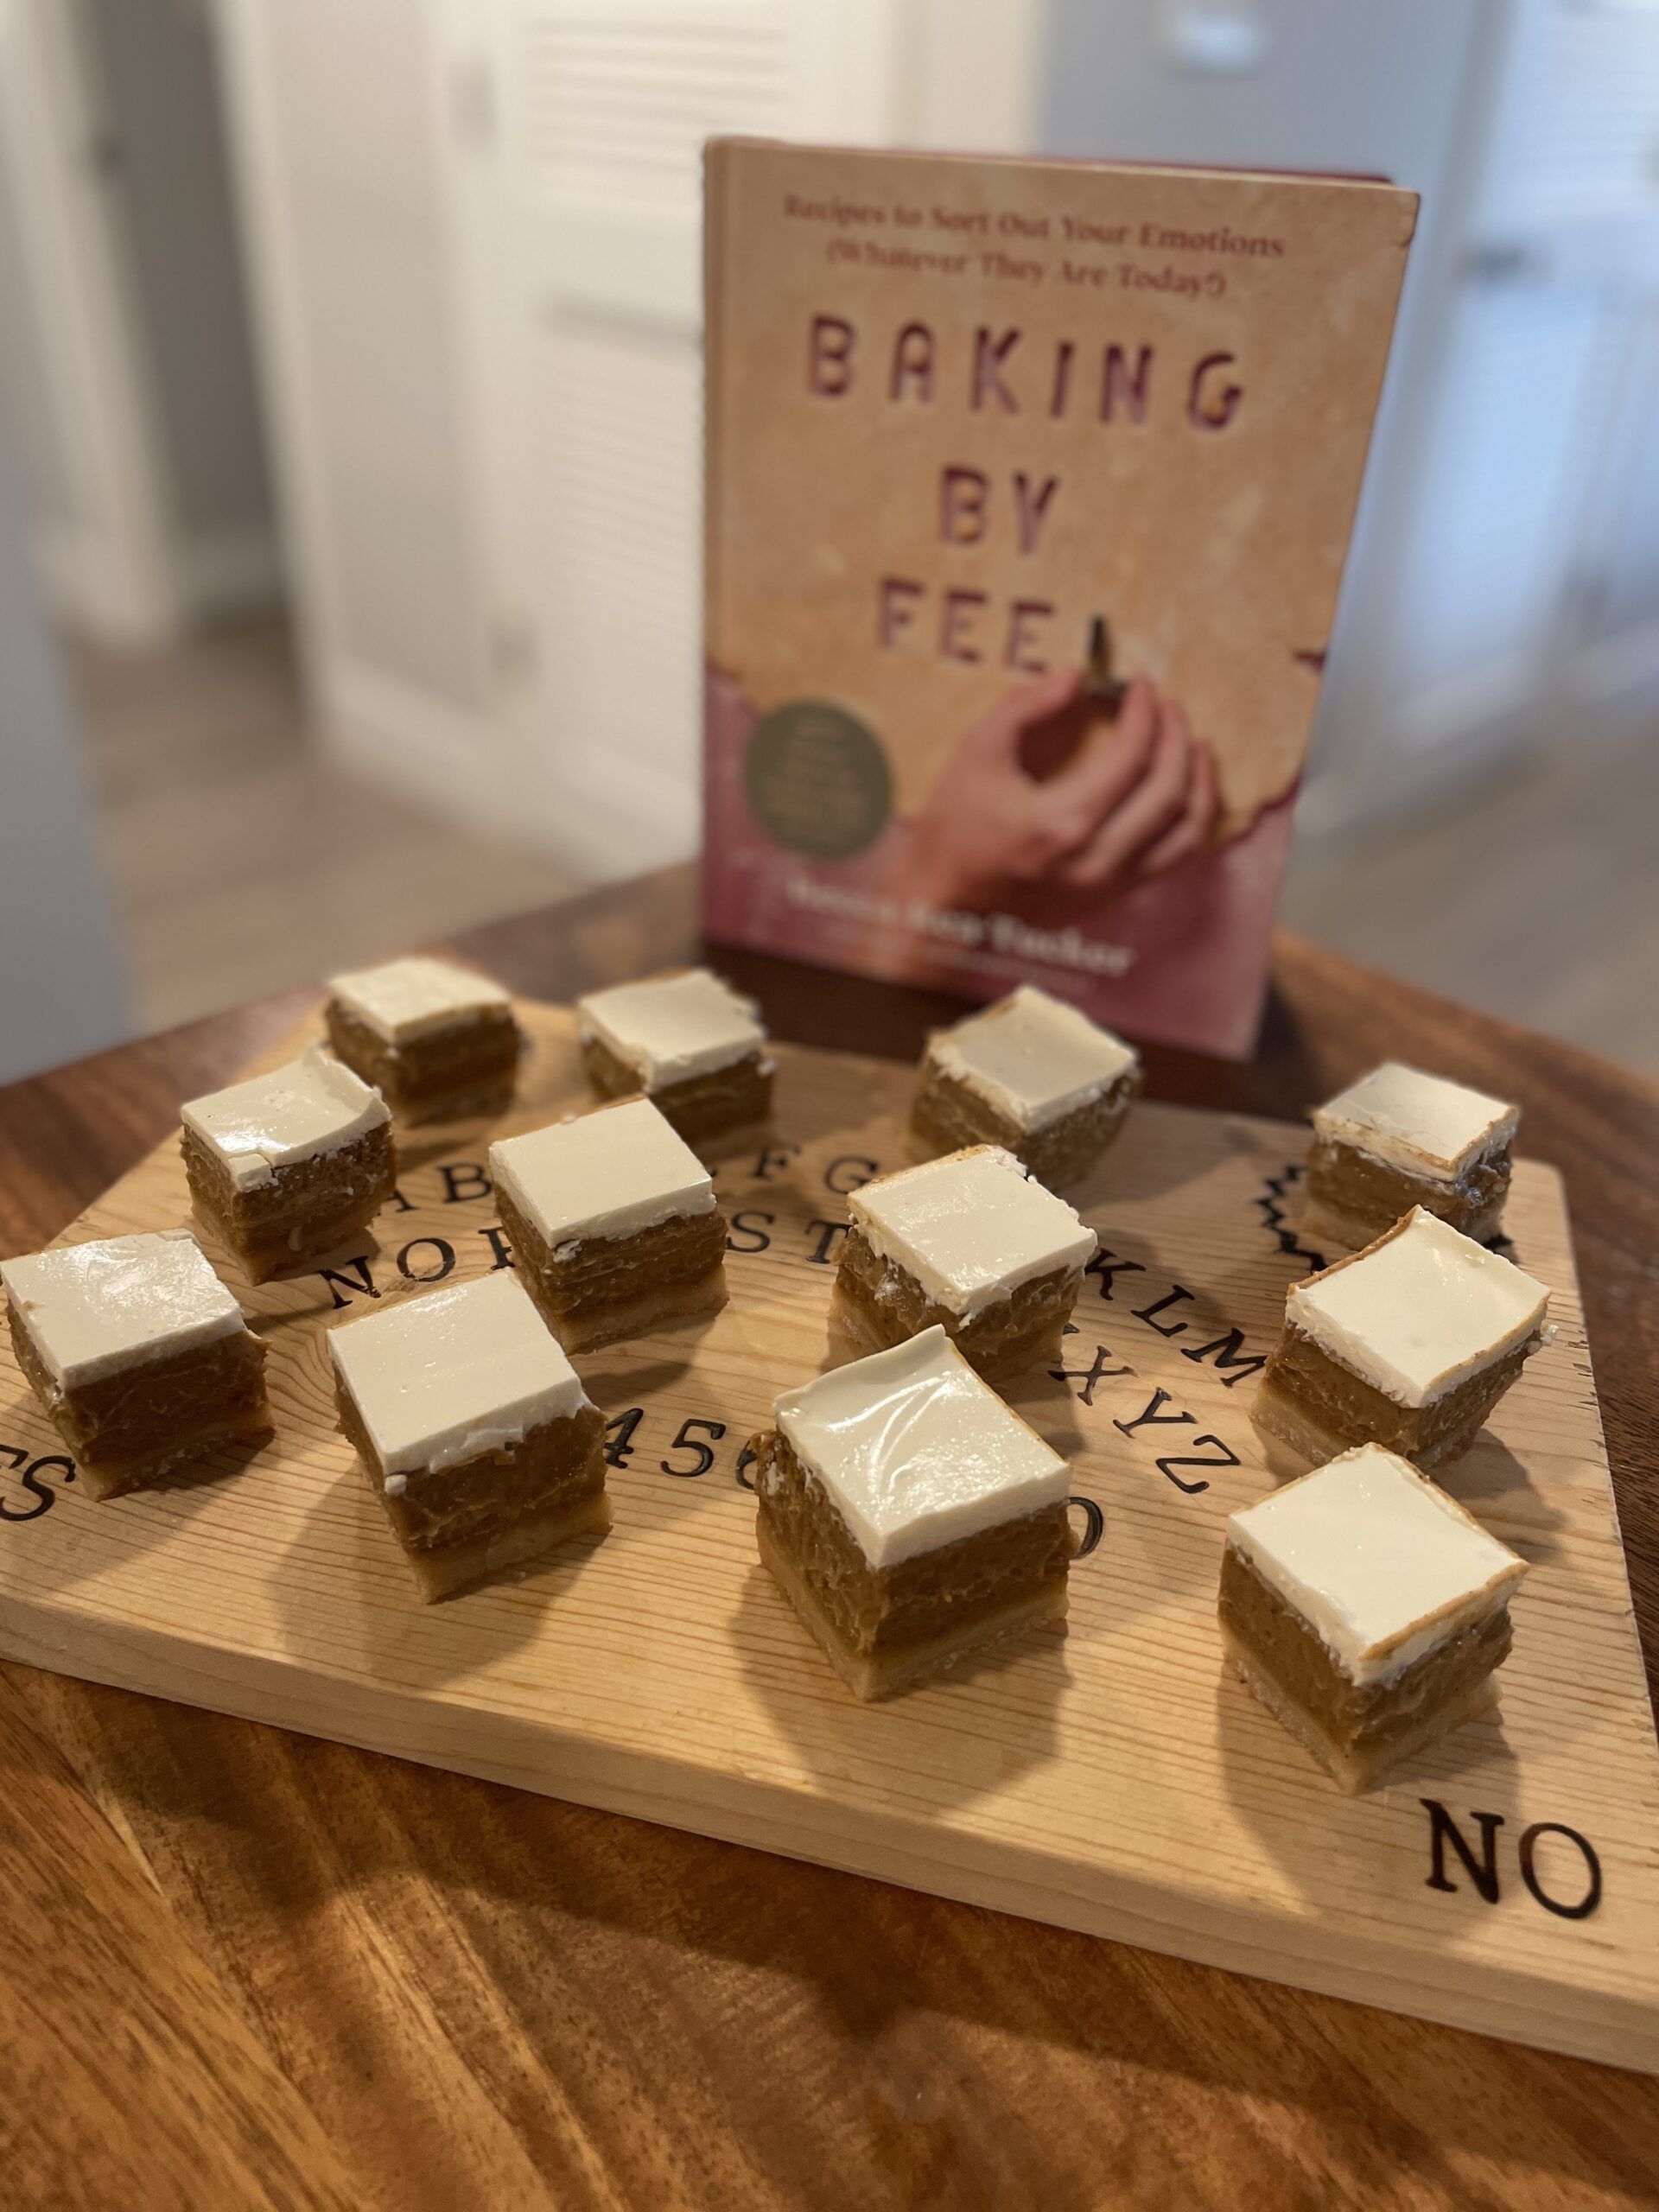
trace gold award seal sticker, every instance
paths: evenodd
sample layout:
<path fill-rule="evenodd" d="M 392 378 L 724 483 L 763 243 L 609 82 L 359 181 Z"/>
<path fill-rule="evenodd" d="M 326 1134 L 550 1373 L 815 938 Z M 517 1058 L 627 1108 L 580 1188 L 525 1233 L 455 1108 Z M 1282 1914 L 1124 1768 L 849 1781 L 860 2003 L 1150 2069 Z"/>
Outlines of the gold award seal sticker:
<path fill-rule="evenodd" d="M 892 774 L 886 754 L 875 735 L 858 716 L 830 701 L 804 700 L 788 702 L 767 714 L 757 724 L 744 754 L 743 778 L 747 800 L 760 824 L 780 846 L 815 859 L 843 859 L 869 846 L 888 823 L 893 803 Z"/>

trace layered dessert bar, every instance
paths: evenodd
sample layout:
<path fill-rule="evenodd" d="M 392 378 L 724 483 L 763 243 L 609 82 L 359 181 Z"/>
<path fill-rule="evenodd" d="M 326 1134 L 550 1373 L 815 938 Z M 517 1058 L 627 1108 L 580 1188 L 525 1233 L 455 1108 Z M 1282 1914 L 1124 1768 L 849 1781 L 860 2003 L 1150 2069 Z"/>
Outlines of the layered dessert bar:
<path fill-rule="evenodd" d="M 1365 1244 L 1417 1205 L 1468 1236 L 1484 1242 L 1497 1233 L 1510 1179 L 1510 1149 L 1519 1118 L 1518 1108 L 1446 1079 L 1388 1062 L 1313 1112 L 1314 1141 L 1306 1168 L 1303 1235 L 1353 1247 Z"/>
<path fill-rule="evenodd" d="M 290 1064 L 190 1102 L 181 1110 L 183 1160 L 197 1217 L 238 1258 L 252 1283 L 328 1253 L 367 1224 L 394 1192 L 396 1167 L 390 1112 L 380 1094 L 318 1046 Z"/>
<path fill-rule="evenodd" d="M 851 1195 L 832 1304 L 835 1322 L 861 1351 L 892 1346 L 935 1325 L 943 1326 L 973 1366 L 989 1379 L 1011 1375 L 1055 1353 L 1098 1240 L 1070 1205 L 1043 1186 L 1008 1150 L 981 1145 L 872 1180 Z"/>
<path fill-rule="evenodd" d="M 1526 1570 L 1524 1561 L 1483 1529 L 1464 1508 L 1393 1452 L 1371 1445 L 1357 1447 L 1229 1518 L 1218 1611 L 1226 1651 L 1240 1678 L 1349 1792 L 1362 1790 L 1384 1771 L 1497 1702 L 1493 1674 L 1511 1649 L 1508 1599 Z"/>
<path fill-rule="evenodd" d="M 154 1483 L 171 1469 L 219 1446 L 262 1438 L 271 1432 L 264 1376 L 265 1351 L 190 1232 L 182 1228 L 86 1243 L 8 1261 L 0 1268 L 7 1296 L 11 1340 L 19 1366 L 75 1461 L 82 1487 L 98 1501 Z"/>
<path fill-rule="evenodd" d="M 442 1288 L 337 1326 L 329 1334 L 339 1416 L 427 1600 L 437 1600 L 542 1556 L 572 1536 L 609 1527 L 603 1455 L 604 1421 L 521 1283 L 511 1272 L 498 1271 L 469 1282 Z"/>
<path fill-rule="evenodd" d="M 512 1100 L 524 1040 L 507 992 L 486 977 L 437 958 L 414 957 L 332 978 L 326 1014 L 330 1042 L 338 1058 L 365 1082 L 379 1088 L 396 1117 L 409 1123 L 487 1115 L 503 1109 Z"/>
<path fill-rule="evenodd" d="M 830 1373 L 776 1400 L 773 1427 L 753 1439 L 759 1554 L 844 1682 L 861 1699 L 876 1699 L 913 1686 L 976 1650 L 1065 1614 L 1071 1540 L 1067 1519 L 1068 1465 L 970 1368 L 940 1326 Z"/>
<path fill-rule="evenodd" d="M 1381 1443 L 1427 1471 L 1465 1452 L 1528 1357 L 1545 1341 L 1548 1291 L 1521 1269 L 1419 1207 L 1367 1248 L 1294 1286 L 1287 1294 L 1283 1332 L 1262 1374 L 1252 1412 L 1257 1427 L 1311 1462 L 1322 1462 L 1361 1442 Z"/>
<path fill-rule="evenodd" d="M 936 1154 L 983 1142 L 1001 1145 L 1051 1188 L 1077 1180 L 1089 1172 L 1117 1135 L 1141 1077 L 1135 1051 L 1071 1007 L 1033 986 L 1022 985 L 1007 997 L 931 1038 L 923 1058 L 920 1083 L 912 1109 L 912 1133 L 920 1148 Z"/>
<path fill-rule="evenodd" d="M 725 1303 L 725 1226 L 709 1173 L 650 1101 L 634 1097 L 491 1146 L 490 1162 L 500 1217 L 525 1283 L 552 1329 L 569 1351 L 588 1351 L 716 1310 Z"/>
<path fill-rule="evenodd" d="M 756 1006 L 707 969 L 673 971 L 590 995 L 577 1001 L 579 1037 L 585 1065 L 594 1089 L 603 1098 L 644 1093 L 682 1135 L 692 1141 L 711 1139 L 765 1122 L 770 1116 L 774 1066 Z"/>

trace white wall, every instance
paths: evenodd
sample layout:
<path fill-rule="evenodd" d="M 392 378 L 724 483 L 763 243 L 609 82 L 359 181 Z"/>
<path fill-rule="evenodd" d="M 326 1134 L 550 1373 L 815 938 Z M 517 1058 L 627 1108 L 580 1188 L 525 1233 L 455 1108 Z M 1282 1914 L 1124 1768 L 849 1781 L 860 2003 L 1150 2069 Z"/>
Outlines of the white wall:
<path fill-rule="evenodd" d="M 194 0 L 0 0 L 0 439 L 21 458 L 26 540 L 54 609 L 86 632 L 109 641 L 138 643 L 170 635 L 194 618 L 268 602 L 281 591 L 282 569 L 221 126 L 211 26 Z"/>
<path fill-rule="evenodd" d="M 1304 824 L 1320 811 L 1319 784 L 1344 754 L 1366 751 L 1383 728 L 1401 689 L 1392 607 L 1403 549 L 1413 526 L 1418 474 L 1406 461 L 1424 435 L 1438 371 L 1446 289 L 1445 256 L 1457 248 L 1443 223 L 1475 125 L 1478 33 L 1491 11 L 1483 0 L 1453 9 L 1443 0 L 1395 0 L 1372 9 L 1325 5 L 1325 0 L 1249 0 L 1231 10 L 1191 0 L 1052 0 L 1041 127 L 1046 149 L 1060 154 L 1376 175 L 1424 196 L 1350 553 L 1311 755 Z M 1232 24 L 1234 41 L 1203 46 L 1204 26 Z"/>
<path fill-rule="evenodd" d="M 351 720 L 364 696 L 379 690 L 464 721 L 483 702 L 474 505 L 458 359 L 458 318 L 441 183 L 435 96 L 430 78 L 430 7 L 421 0 L 221 0 L 218 15 L 244 226 L 307 661 L 330 721 Z"/>
<path fill-rule="evenodd" d="M 85 791 L 77 734 L 22 539 L 8 481 L 0 475 L 0 1082 L 118 1043 L 131 1031 L 131 1016 Z"/>
<path fill-rule="evenodd" d="M 44 327 L 22 225 L 24 219 L 9 162 L 0 158 L 0 299 L 6 306 L 0 316 L 0 423 L 5 449 L 17 474 L 17 491 L 30 528 L 47 534 L 66 532 L 75 525 L 75 491 L 73 471 L 52 391 L 50 369 L 42 344 Z M 0 38 L 0 64 L 6 52 Z"/>
<path fill-rule="evenodd" d="M 1615 734 L 1659 699 L 1659 541 L 1646 488 L 1659 480 L 1659 431 L 1650 395 L 1659 340 L 1659 174 L 1652 164 L 1659 105 L 1659 16 L 1650 8 L 1548 0 L 1395 0 L 1370 9 L 1315 0 L 1051 0 L 1042 121 L 1046 144 L 1059 153 L 1383 174 L 1421 192 L 1423 205 L 1346 576 L 1300 820 L 1304 832 L 1345 831 L 1390 810 L 1418 807 L 1536 741 Z"/>
<path fill-rule="evenodd" d="M 275 591 L 280 581 L 271 490 L 223 132 L 210 22 L 192 0 L 79 0 L 93 100 L 107 137 L 111 210 L 130 257 L 130 301 L 146 361 L 183 595 L 190 612 L 207 612 Z"/>

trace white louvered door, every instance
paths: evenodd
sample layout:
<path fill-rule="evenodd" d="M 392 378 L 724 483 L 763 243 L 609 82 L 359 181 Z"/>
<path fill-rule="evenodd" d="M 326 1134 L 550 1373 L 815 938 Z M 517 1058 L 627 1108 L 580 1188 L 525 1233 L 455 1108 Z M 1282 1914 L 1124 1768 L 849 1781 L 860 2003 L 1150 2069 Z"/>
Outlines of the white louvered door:
<path fill-rule="evenodd" d="M 799 0 L 457 0 L 444 8 L 461 263 L 468 283 L 469 378 L 481 475 L 499 697 L 518 733 L 531 807 L 585 868 L 618 874 L 690 853 L 696 842 L 700 688 L 700 152 L 704 138 L 720 131 L 876 142 L 893 135 L 899 65 L 896 0 L 846 0 L 832 10 Z"/>
<path fill-rule="evenodd" d="M 1553 717 L 1559 728 L 1622 727 L 1631 708 L 1648 721 L 1659 682 L 1659 9 L 1649 0 L 1528 0 L 1515 89 L 1491 180 L 1492 201 L 1507 193 L 1542 241 L 1543 276 L 1573 263 L 1587 267 L 1597 294 L 1594 348 L 1585 382 L 1580 479 L 1567 520 L 1562 603 L 1547 680 Z"/>
<path fill-rule="evenodd" d="M 450 214 L 434 22 L 423 0 L 217 0 L 216 13 L 269 417 L 278 462 L 289 561 L 308 678 L 326 742 L 359 771 L 496 830 L 508 818 L 496 794 L 518 772 L 515 743 L 496 713 L 492 627 L 464 364 L 467 348 Z"/>

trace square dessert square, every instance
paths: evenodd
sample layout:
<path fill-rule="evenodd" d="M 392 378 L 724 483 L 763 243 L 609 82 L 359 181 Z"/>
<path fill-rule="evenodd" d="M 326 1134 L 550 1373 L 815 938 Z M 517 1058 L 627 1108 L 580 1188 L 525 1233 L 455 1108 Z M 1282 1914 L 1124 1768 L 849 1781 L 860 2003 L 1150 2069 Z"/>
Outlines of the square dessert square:
<path fill-rule="evenodd" d="M 1235 1671 L 1269 1709 L 1351 1793 L 1497 1701 L 1493 1674 L 1511 1649 L 1508 1599 L 1526 1570 L 1524 1562 L 1407 1460 L 1377 1446 L 1360 1446 L 1229 1518 L 1218 1603 L 1224 1642 Z"/>
<path fill-rule="evenodd" d="M 503 1109 L 512 1100 L 524 1040 L 507 992 L 488 978 L 435 957 L 413 957 L 332 978 L 325 1014 L 331 1044 L 339 1060 L 382 1092 L 396 1117 L 409 1123 L 487 1115 Z"/>
<path fill-rule="evenodd" d="M 582 1053 L 593 1086 L 604 1097 L 644 1093 L 681 1135 L 694 1141 L 721 1136 L 765 1122 L 770 1116 L 774 1066 L 755 1005 L 705 968 L 671 971 L 582 997 L 576 1005 Z"/>
<path fill-rule="evenodd" d="M 1065 1614 L 1072 1542 L 1067 1518 L 1068 1465 L 974 1372 L 942 1328 L 934 1326 L 902 1344 L 828 1373 L 775 1401 L 774 1427 L 753 1439 L 759 1554 L 844 1682 L 861 1699 L 876 1699 L 913 1686 L 976 1651 Z"/>
<path fill-rule="evenodd" d="M 912 1133 L 920 1148 L 937 1154 L 985 1142 L 1001 1145 L 1051 1188 L 1075 1181 L 1087 1173 L 1116 1138 L 1141 1078 L 1136 1052 L 1074 1008 L 1032 985 L 1023 985 L 999 1002 L 931 1037 L 922 1060 L 921 1080 L 912 1109 Z"/>
<path fill-rule="evenodd" d="M 218 1235 L 255 1283 L 328 1253 L 368 1224 L 393 1192 L 397 1172 L 389 1110 L 381 1095 L 320 1047 L 311 1047 L 296 1061 L 188 1103 L 182 1109 L 182 1147 L 187 1176 L 198 1218 Z"/>
<path fill-rule="evenodd" d="M 602 1418 L 521 1282 L 509 1270 L 428 1293 L 337 1326 L 328 1333 L 339 1416 L 427 1600 L 438 1600 L 537 1558 L 575 1535 L 607 1529 Z"/>
<path fill-rule="evenodd" d="M 841 1245 L 833 1303 L 833 1319 L 855 1344 L 867 1351 L 894 1344 L 934 1325 L 942 1325 L 979 1373 L 995 1380 L 1052 1357 L 1077 1300 L 1084 1267 L 1096 1249 L 1096 1237 L 1070 1205 L 1043 1186 L 1011 1153 L 1000 1147 L 980 1146 L 871 1180 L 849 1198 L 849 1230 Z"/>
<path fill-rule="evenodd" d="M 635 1097 L 492 1145 L 490 1162 L 500 1217 L 529 1290 L 566 1349 L 586 1351 L 712 1312 L 725 1304 L 725 1224 L 707 1171 L 651 1101 Z"/>
<path fill-rule="evenodd" d="M 1368 1247 L 1294 1286 L 1287 1294 L 1283 1332 L 1262 1376 L 1251 1415 L 1259 1429 L 1310 1461 L 1322 1462 L 1361 1442 L 1378 1442 L 1428 1471 L 1469 1448 L 1485 1418 L 1544 1339 L 1548 1291 L 1521 1269 L 1419 1207 Z"/>
<path fill-rule="evenodd" d="M 267 1436 L 271 1428 L 264 1377 L 265 1350 L 188 1229 L 95 1240 L 0 1263 L 12 1343 L 21 1369 L 76 1463 L 82 1486 L 97 1501 L 153 1483 L 172 1468 L 218 1446 Z"/>
<path fill-rule="evenodd" d="M 1388 1062 L 1313 1112 L 1314 1141 L 1307 1163 L 1302 1233 L 1311 1240 L 1324 1239 L 1353 1247 L 1367 1243 L 1414 1207 L 1421 1206 L 1478 1242 L 1494 1236 L 1499 1227 L 1511 1175 L 1510 1147 L 1519 1119 L 1519 1109 L 1447 1079 Z"/>

